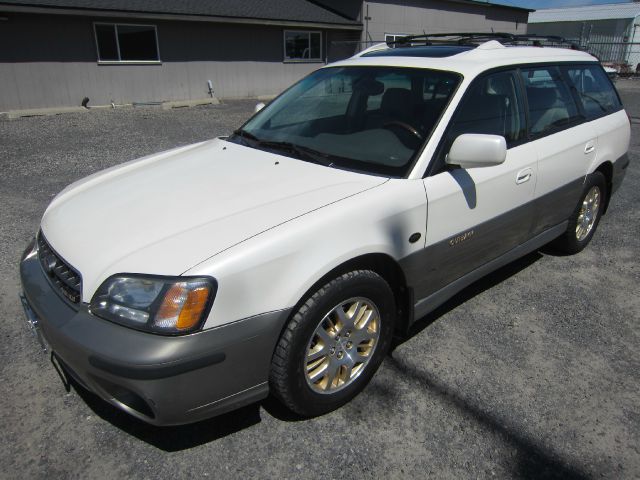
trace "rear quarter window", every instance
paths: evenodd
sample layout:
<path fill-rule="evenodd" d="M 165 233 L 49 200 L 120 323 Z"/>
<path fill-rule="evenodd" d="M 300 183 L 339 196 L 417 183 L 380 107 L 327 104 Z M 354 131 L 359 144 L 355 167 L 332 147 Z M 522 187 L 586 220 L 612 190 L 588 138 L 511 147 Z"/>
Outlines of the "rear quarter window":
<path fill-rule="evenodd" d="M 598 65 L 583 66 L 569 66 L 565 68 L 571 87 L 574 91 L 580 102 L 586 118 L 589 120 L 618 111 L 622 106 L 617 94 L 614 88 L 603 69 Z"/>

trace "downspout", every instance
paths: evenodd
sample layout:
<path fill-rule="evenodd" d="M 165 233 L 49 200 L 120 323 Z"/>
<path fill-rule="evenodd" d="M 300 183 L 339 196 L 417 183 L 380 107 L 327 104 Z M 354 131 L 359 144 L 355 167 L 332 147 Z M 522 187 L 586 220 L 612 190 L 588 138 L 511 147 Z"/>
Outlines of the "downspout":
<path fill-rule="evenodd" d="M 369 41 L 370 39 L 369 35 L 368 24 L 370 19 L 369 12 L 369 4 L 365 2 L 366 12 L 364 17 L 365 23 L 365 42 Z"/>

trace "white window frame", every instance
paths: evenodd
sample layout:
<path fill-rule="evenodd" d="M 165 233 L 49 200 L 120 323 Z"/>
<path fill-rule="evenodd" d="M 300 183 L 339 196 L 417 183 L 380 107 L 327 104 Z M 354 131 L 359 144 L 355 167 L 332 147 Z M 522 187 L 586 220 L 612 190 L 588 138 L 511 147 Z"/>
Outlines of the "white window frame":
<path fill-rule="evenodd" d="M 157 25 L 107 22 L 93 22 L 94 37 L 95 41 L 98 64 L 160 64 L 162 63 L 159 50 L 159 43 L 157 29 Z M 157 60 L 120 60 L 121 57 L 118 32 L 118 26 L 150 27 L 154 29 L 156 48 Z M 101 60 L 96 28 L 97 25 L 103 25 L 114 26 L 116 43 L 119 60 Z"/>
<path fill-rule="evenodd" d="M 384 39 L 385 43 L 388 43 L 388 37 L 393 37 L 393 41 L 397 41 L 398 38 L 410 36 L 410 34 L 404 33 L 386 33 L 385 31 L 385 35 Z M 391 48 L 395 48 L 395 46 L 393 47 L 389 47 Z"/>
<path fill-rule="evenodd" d="M 323 62 L 323 32 L 319 30 L 283 30 L 283 57 L 285 63 L 318 63 Z M 311 34 L 320 34 L 320 54 L 318 58 L 287 58 L 286 45 L 286 41 L 287 33 L 291 33 L 302 34 L 306 33 L 308 35 L 309 49 L 310 51 L 311 41 Z"/>

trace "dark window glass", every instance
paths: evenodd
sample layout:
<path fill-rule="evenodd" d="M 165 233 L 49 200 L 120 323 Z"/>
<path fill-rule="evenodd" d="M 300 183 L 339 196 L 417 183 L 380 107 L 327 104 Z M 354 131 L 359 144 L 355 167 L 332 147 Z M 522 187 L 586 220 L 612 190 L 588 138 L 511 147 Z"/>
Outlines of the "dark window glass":
<path fill-rule="evenodd" d="M 532 134 L 537 135 L 564 128 L 576 122 L 581 118 L 568 86 L 562 79 L 559 69 L 555 67 L 541 67 L 539 68 L 522 70 L 522 77 L 525 84 L 529 107 L 530 128 Z"/>
<path fill-rule="evenodd" d="M 321 36 L 319 32 L 315 33 L 310 33 L 310 58 L 321 58 Z"/>
<path fill-rule="evenodd" d="M 601 67 L 594 65 L 589 66 L 571 67 L 566 67 L 567 74 L 576 93 L 580 100 L 587 119 L 595 118 L 619 110 L 621 106 L 619 99 L 610 81 Z"/>
<path fill-rule="evenodd" d="M 390 47 L 392 48 L 396 48 L 399 46 L 392 42 L 397 42 L 409 35 L 405 34 L 385 34 L 385 41 L 387 44 L 391 43 Z"/>
<path fill-rule="evenodd" d="M 155 27 L 142 26 L 118 25 L 117 28 L 121 60 L 126 61 L 158 61 Z"/>
<path fill-rule="evenodd" d="M 99 60 L 106 61 L 115 61 L 119 60 L 115 29 L 115 25 L 95 25 L 95 29 L 99 56 Z"/>
<path fill-rule="evenodd" d="M 446 154 L 455 139 L 461 134 L 472 133 L 498 135 L 502 136 L 506 139 L 508 146 L 512 145 L 523 139 L 526 134 L 526 121 L 522 101 L 517 93 L 517 88 L 514 76 L 511 72 L 501 72 L 482 77 L 474 82 L 474 84 L 466 94 L 461 107 L 451 125 L 447 138 L 448 144 L 445 149 Z"/>
<path fill-rule="evenodd" d="M 98 51 L 100 61 L 159 61 L 157 42 L 156 31 L 154 26 L 118 25 L 114 24 L 96 24 L 95 28 Z"/>
<path fill-rule="evenodd" d="M 290 60 L 319 60 L 321 57 L 321 36 L 320 32 L 294 31 L 285 31 L 285 59 Z"/>

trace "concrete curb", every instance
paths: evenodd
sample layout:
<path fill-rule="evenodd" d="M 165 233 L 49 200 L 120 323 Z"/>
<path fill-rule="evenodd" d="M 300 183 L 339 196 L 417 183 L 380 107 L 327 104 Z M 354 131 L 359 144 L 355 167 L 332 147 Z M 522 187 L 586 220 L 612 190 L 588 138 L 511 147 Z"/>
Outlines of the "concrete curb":
<path fill-rule="evenodd" d="M 0 112 L 0 116 L 4 115 L 7 119 L 17 119 L 22 117 L 43 116 L 48 116 L 69 113 L 84 113 L 93 110 L 101 110 L 114 108 L 112 105 L 97 105 L 86 108 L 84 107 L 60 107 L 35 109 L 13 110 L 4 112 Z M 216 105 L 221 103 L 216 97 L 200 99 L 159 102 L 153 105 L 150 104 L 146 105 L 142 103 L 138 105 L 130 104 L 116 105 L 115 108 L 136 108 L 145 107 L 158 106 L 165 110 L 176 108 L 190 107 L 204 105 Z"/>
<path fill-rule="evenodd" d="M 170 101 L 162 102 L 161 107 L 166 110 L 174 108 L 180 108 L 197 106 L 204 105 L 216 105 L 221 102 L 215 97 L 199 99 L 192 100 L 174 101 Z"/>
<path fill-rule="evenodd" d="M 59 107 L 55 108 L 31 109 L 19 110 L 15 110 L 4 112 L 8 119 L 16 119 L 22 117 L 55 115 L 67 113 L 74 113 L 87 112 L 91 110 L 83 107 Z"/>

